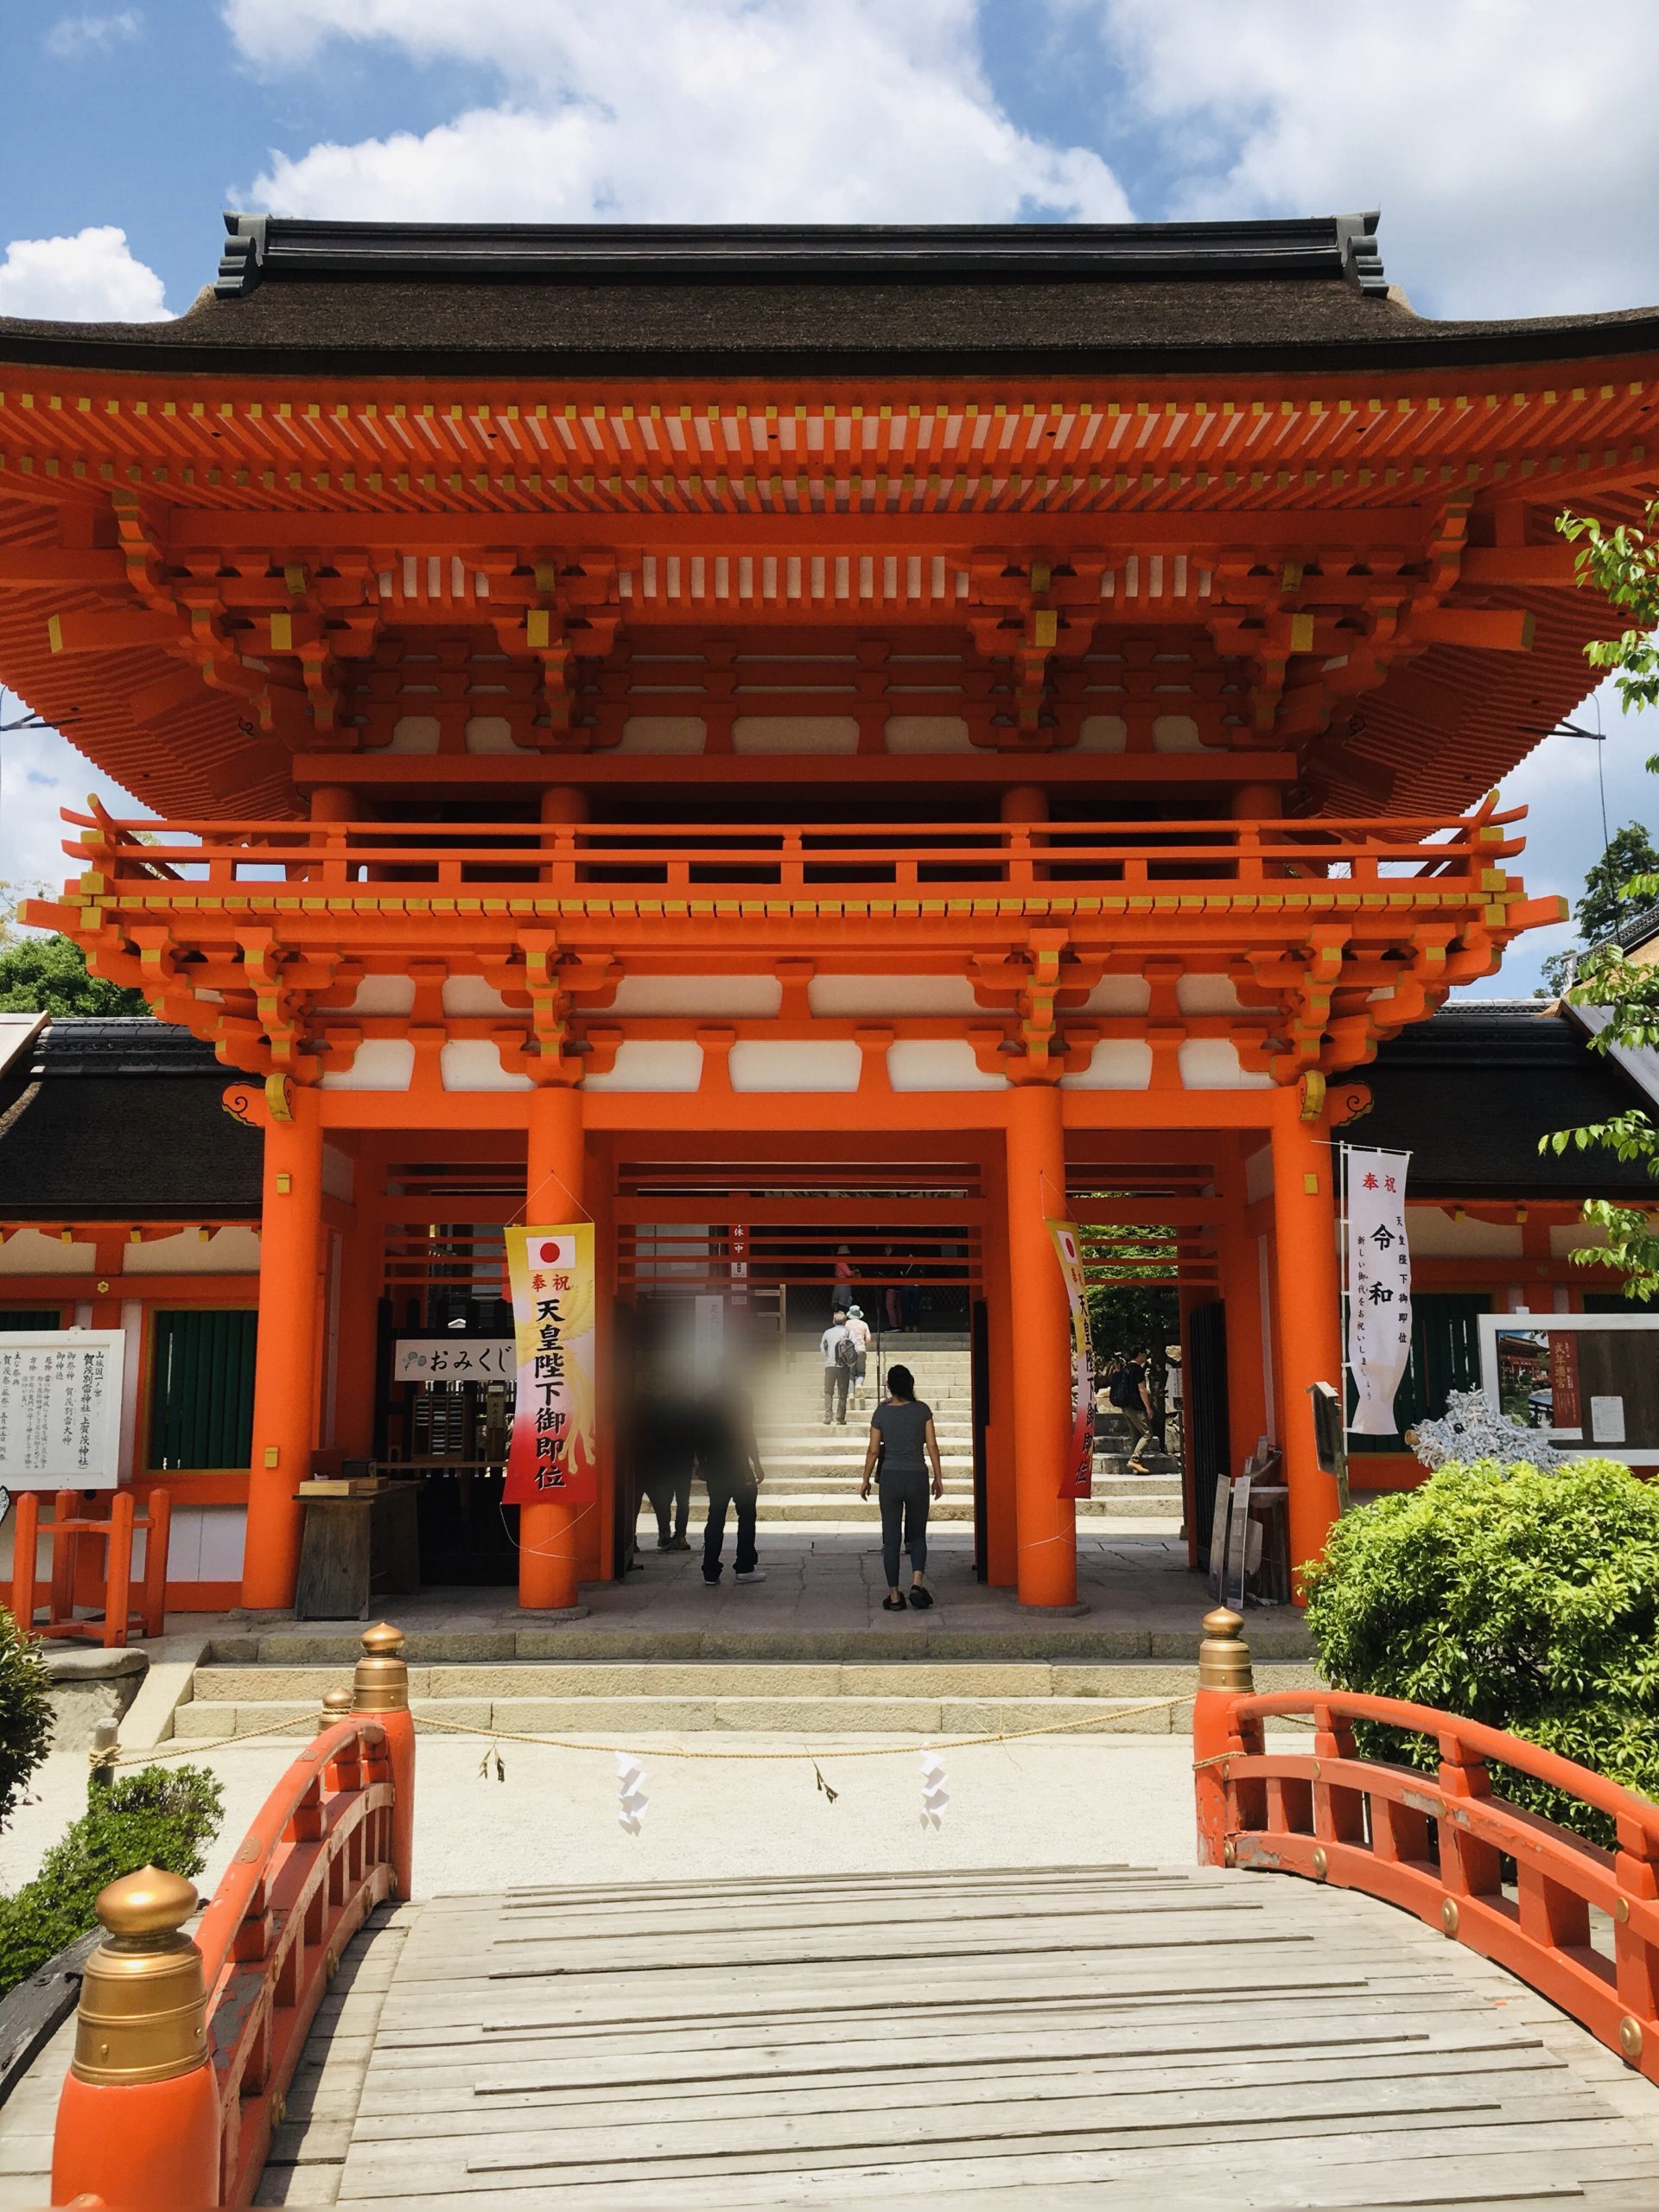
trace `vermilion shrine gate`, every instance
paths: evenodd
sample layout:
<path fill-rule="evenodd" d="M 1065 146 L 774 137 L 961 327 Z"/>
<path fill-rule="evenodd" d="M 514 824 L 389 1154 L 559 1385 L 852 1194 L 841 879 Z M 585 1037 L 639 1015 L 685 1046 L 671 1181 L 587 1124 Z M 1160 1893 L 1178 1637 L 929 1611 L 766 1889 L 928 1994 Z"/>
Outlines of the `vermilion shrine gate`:
<path fill-rule="evenodd" d="M 302 1478 L 315 1448 L 372 1449 L 380 1300 L 434 1281 L 433 1250 L 489 1252 L 504 1221 L 591 1212 L 599 1228 L 602 1325 L 690 1248 L 698 1280 L 760 1288 L 844 1243 L 868 1282 L 898 1235 L 932 1240 L 940 1276 L 984 1311 L 981 1544 L 988 1579 L 1040 1607 L 1074 1600 L 1073 1506 L 1056 1495 L 1067 1439 L 1067 1314 L 1046 1217 L 1176 1229 L 1185 1310 L 1223 1299 L 1231 1453 L 1272 1433 L 1287 1450 L 1294 1554 L 1316 1552 L 1335 1507 L 1303 1413 L 1306 1386 L 1340 1369 L 1332 1147 L 1374 1052 L 1560 908 L 1522 892 L 1520 825 L 1490 789 L 1586 691 L 1586 639 L 1616 626 L 1553 527 L 1563 505 L 1634 513 L 1649 461 L 1658 342 L 1649 317 L 1468 326 L 1421 321 L 1384 282 L 1370 220 L 1026 230 L 475 229 L 234 219 L 218 285 L 177 321 L 137 327 L 0 323 L 0 671 L 155 816 L 72 815 L 77 875 L 31 912 L 246 1077 L 230 1100 L 265 1133 L 251 1465 L 212 1493 L 247 1513 L 242 1602 L 292 1602 Z M 524 1509 L 520 1600 L 557 1607 L 613 1563 L 610 1467 L 597 1506 Z M 94 1323 L 149 1294 L 124 1267 L 126 1246 L 219 1232 L 132 1213 L 122 1226 L 62 1224 L 97 1277 Z M 174 1299 L 226 1297 L 186 1255 L 168 1264 Z M 6 1293 L 36 1303 L 64 1285 L 13 1258 Z"/>

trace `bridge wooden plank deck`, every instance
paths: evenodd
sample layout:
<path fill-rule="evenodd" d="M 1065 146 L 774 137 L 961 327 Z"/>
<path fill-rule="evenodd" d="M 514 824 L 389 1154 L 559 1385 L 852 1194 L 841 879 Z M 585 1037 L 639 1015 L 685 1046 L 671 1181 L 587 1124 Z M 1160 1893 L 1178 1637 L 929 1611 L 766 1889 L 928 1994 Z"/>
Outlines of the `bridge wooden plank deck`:
<path fill-rule="evenodd" d="M 1659 2096 L 1511 1978 L 1381 1904 L 1275 1877 L 1110 1866 L 525 1891 L 402 1908 L 328 2011 L 337 2046 L 315 2049 L 259 2201 L 431 2212 L 842 2206 L 916 2190 L 946 2206 L 1024 2189 L 1042 2200 L 1170 2208 L 1572 2205 L 1651 2210 L 1659 2202 Z"/>

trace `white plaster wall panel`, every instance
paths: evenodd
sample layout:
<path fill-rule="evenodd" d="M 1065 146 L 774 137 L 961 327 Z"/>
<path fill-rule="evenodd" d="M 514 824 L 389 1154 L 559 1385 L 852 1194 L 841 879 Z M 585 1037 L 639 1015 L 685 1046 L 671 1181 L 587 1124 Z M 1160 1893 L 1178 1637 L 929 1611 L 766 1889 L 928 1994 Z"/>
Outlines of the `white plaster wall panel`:
<path fill-rule="evenodd" d="M 1178 1058 L 1183 1085 L 1189 1090 L 1272 1089 L 1273 1078 L 1266 1071 L 1246 1070 L 1241 1063 L 1237 1046 L 1225 1038 L 1185 1040 L 1179 1047 Z"/>
<path fill-rule="evenodd" d="M 512 1011 L 499 990 L 478 976 L 463 975 L 448 976 L 442 986 L 442 1007 L 446 1015 L 466 1017 L 487 1017 L 510 1014 Z"/>
<path fill-rule="evenodd" d="M 702 1046 L 691 1040 L 626 1040 L 619 1046 L 611 1071 L 585 1076 L 582 1088 L 594 1092 L 650 1093 L 692 1093 L 700 1088 L 703 1058 Z"/>
<path fill-rule="evenodd" d="M 327 1069 L 320 1077 L 320 1088 L 342 1090 L 395 1092 L 409 1090 L 416 1058 L 413 1041 L 400 1039 L 366 1039 L 359 1045 L 349 1068 Z"/>
<path fill-rule="evenodd" d="M 629 717 L 624 722 L 619 750 L 626 753 L 685 756 L 699 754 L 705 749 L 706 728 L 702 718 L 695 716 L 640 715 Z"/>
<path fill-rule="evenodd" d="M 1147 1013 L 1150 1003 L 1150 987 L 1143 976 L 1119 976 L 1103 978 L 1083 1003 L 1083 1013 L 1128 1015 L 1136 1015 Z"/>
<path fill-rule="evenodd" d="M 849 1041 L 740 1041 L 730 1049 L 728 1065 L 732 1087 L 736 1092 L 844 1093 L 857 1090 L 861 1072 L 862 1052 L 856 1042 Z"/>
<path fill-rule="evenodd" d="M 118 1479 L 124 1484 L 131 1481 L 138 1462 L 137 1440 L 138 1414 L 144 1332 L 144 1305 L 137 1299 L 124 1300 L 120 1306 L 120 1326 L 124 1338 L 118 1464 Z"/>
<path fill-rule="evenodd" d="M 412 977 L 391 975 L 365 976 L 359 982 L 353 1000 L 345 1012 L 369 1016 L 389 1017 L 406 1015 L 413 1011 L 416 987 Z"/>
<path fill-rule="evenodd" d="M 896 1091 L 946 1091 L 957 1092 L 1003 1090 L 1008 1087 L 1006 1077 L 980 1069 L 973 1047 L 963 1040 L 912 1039 L 896 1042 L 887 1049 L 887 1064 L 890 1084 Z"/>
<path fill-rule="evenodd" d="M 257 1274 L 259 1263 L 259 1239 L 251 1227 L 232 1227 L 216 1230 L 205 1238 L 192 1226 L 177 1234 L 126 1246 L 124 1252 L 124 1272 L 135 1275 L 217 1274 Z M 251 1285 L 249 1296 L 257 1296 Z"/>
<path fill-rule="evenodd" d="M 1198 975 L 1181 977 L 1176 983 L 1177 1003 L 1182 1013 L 1197 1015 L 1225 1014 L 1243 1011 L 1235 986 L 1229 976 L 1218 975 Z"/>
<path fill-rule="evenodd" d="M 642 1018 L 715 1017 L 775 1018 L 782 1005 L 782 986 L 776 977 L 765 976 L 630 975 L 620 981 L 607 1014 Z"/>
<path fill-rule="evenodd" d="M 439 1050 L 442 1088 L 451 1092 L 518 1091 L 533 1088 L 530 1076 L 504 1068 L 499 1046 L 493 1039 L 447 1040 Z"/>
<path fill-rule="evenodd" d="M 95 1263 L 96 1249 L 91 1242 L 64 1243 L 59 1237 L 35 1228 L 22 1228 L 0 1246 L 0 1274 L 73 1274 L 92 1272 Z"/>
<path fill-rule="evenodd" d="M 325 1142 L 321 1152 L 321 1183 L 325 1193 L 346 1203 L 351 1203 L 354 1196 L 354 1162 L 348 1153 L 338 1146 Z"/>
<path fill-rule="evenodd" d="M 1168 715 L 1156 717 L 1153 724 L 1153 740 L 1154 750 L 1160 753 L 1192 753 L 1203 748 L 1198 722 L 1191 715 Z"/>
<path fill-rule="evenodd" d="M 849 1019 L 868 1016 L 915 1017 L 944 1017 L 983 1014 L 970 982 L 964 976 L 838 975 L 815 976 L 808 984 L 808 1002 L 813 1015 Z"/>
<path fill-rule="evenodd" d="M 206 1579 L 201 1567 L 203 1508 L 174 1504 L 169 1523 L 167 1578 L 170 1583 L 196 1582 Z"/>
<path fill-rule="evenodd" d="M 200 1580 L 206 1581 L 239 1581 L 244 1570 L 246 1510 L 236 1505 L 205 1506 L 200 1510 L 202 1522 L 200 1560 Z"/>
<path fill-rule="evenodd" d="M 440 722 L 436 716 L 423 715 L 409 715 L 399 717 L 393 726 L 389 748 L 394 753 L 429 754 L 437 753 L 440 741 Z"/>
<path fill-rule="evenodd" d="M 1460 1221 L 1438 1206 L 1407 1206 L 1407 1237 L 1414 1256 L 1426 1258 L 1519 1258 L 1522 1254 L 1522 1238 L 1520 1226 L 1481 1221 L 1465 1217 Z M 1356 1142 L 1363 1142 L 1363 1123 L 1355 1132 Z"/>
<path fill-rule="evenodd" d="M 519 749 L 515 744 L 511 722 L 506 717 L 499 715 L 480 715 L 468 718 L 464 733 L 466 749 L 471 754 L 509 754 Z"/>
<path fill-rule="evenodd" d="M 748 755 L 786 754 L 792 755 L 851 754 L 857 751 L 859 733 L 857 720 L 849 716 L 810 715 L 740 715 L 733 724 L 732 742 L 734 753 Z"/>
<path fill-rule="evenodd" d="M 1123 753 L 1128 747 L 1128 725 L 1122 717 L 1111 715 L 1090 715 L 1084 717 L 1079 728 L 1077 749 L 1096 753 Z"/>
<path fill-rule="evenodd" d="M 41 1524 L 36 1540 L 35 1571 L 37 1586 L 49 1589 L 52 1562 L 50 1547 L 45 1527 L 52 1517 L 49 1496 L 42 1495 Z M 10 1516 L 0 1526 L 0 1580 L 9 1584 L 13 1572 L 15 1526 Z"/>
<path fill-rule="evenodd" d="M 1149 1088 L 1153 1066 L 1152 1046 L 1140 1040 L 1103 1040 L 1094 1046 L 1088 1067 L 1059 1078 L 1063 1089 L 1142 1090 Z"/>
<path fill-rule="evenodd" d="M 891 753 L 964 753 L 974 750 L 967 721 L 957 715 L 891 715 L 885 724 L 886 749 Z"/>
<path fill-rule="evenodd" d="M 1549 1231 L 1549 1249 L 1553 1257 L 1564 1257 L 1575 1250 L 1605 1248 L 1608 1241 L 1608 1232 L 1599 1224 L 1568 1224 L 1551 1226 Z M 1629 1310 L 1637 1315 L 1646 1309 L 1633 1302 Z"/>

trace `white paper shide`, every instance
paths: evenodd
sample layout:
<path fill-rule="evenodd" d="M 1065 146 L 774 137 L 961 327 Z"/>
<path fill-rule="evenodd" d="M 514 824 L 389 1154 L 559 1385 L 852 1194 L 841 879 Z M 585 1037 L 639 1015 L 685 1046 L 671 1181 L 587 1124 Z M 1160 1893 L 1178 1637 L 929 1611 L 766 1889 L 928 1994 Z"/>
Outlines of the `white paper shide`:
<path fill-rule="evenodd" d="M 1347 1357 L 1357 1397 L 1350 1431 L 1357 1435 L 1381 1437 L 1395 1434 L 1394 1398 L 1408 1362 L 1411 1339 L 1410 1267 L 1405 1215 L 1408 1154 L 1344 1147 L 1346 1182 Z"/>

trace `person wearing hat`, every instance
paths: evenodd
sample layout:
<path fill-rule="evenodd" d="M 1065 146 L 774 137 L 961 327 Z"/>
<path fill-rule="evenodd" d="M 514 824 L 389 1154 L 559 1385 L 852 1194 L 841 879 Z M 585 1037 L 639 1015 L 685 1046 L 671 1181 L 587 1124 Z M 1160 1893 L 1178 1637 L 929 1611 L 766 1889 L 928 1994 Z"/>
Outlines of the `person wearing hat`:
<path fill-rule="evenodd" d="M 855 1348 L 855 1358 L 852 1378 L 852 1396 L 860 1406 L 864 1402 L 867 1387 L 868 1348 L 871 1331 L 860 1306 L 855 1303 L 850 1306 L 846 1324 L 847 1333 Z"/>

